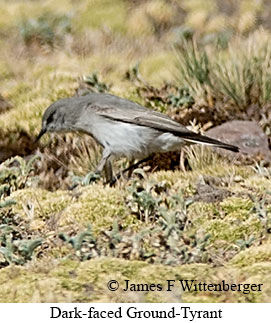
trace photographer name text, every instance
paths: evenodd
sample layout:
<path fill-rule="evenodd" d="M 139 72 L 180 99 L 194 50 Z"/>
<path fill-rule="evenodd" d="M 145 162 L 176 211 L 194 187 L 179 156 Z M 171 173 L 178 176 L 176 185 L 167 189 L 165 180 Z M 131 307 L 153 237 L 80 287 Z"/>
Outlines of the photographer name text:
<path fill-rule="evenodd" d="M 228 291 L 239 292 L 244 294 L 248 294 L 251 292 L 261 292 L 263 284 L 235 283 L 227 283 L 224 279 L 220 282 L 216 283 L 212 283 L 200 282 L 196 280 L 189 280 L 185 279 L 181 280 L 174 280 L 170 279 L 165 281 L 164 283 L 134 283 L 129 280 L 125 280 L 121 285 L 117 280 L 110 280 L 107 284 L 107 288 L 111 291 L 115 291 L 121 289 L 125 292 L 144 292 L 165 291 L 170 292 L 176 287 L 180 289 L 185 292 L 223 292 Z"/>

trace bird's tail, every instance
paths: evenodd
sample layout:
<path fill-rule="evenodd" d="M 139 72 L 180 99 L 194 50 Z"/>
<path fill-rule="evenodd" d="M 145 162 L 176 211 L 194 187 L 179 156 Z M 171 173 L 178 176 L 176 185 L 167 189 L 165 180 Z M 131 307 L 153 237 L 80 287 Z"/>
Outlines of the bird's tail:
<path fill-rule="evenodd" d="M 193 134 L 188 134 L 184 136 L 184 139 L 189 142 L 199 144 L 203 144 L 212 146 L 229 150 L 235 152 L 239 152 L 239 148 L 236 146 L 224 143 L 218 140 L 205 136 L 195 133 L 191 133 Z"/>

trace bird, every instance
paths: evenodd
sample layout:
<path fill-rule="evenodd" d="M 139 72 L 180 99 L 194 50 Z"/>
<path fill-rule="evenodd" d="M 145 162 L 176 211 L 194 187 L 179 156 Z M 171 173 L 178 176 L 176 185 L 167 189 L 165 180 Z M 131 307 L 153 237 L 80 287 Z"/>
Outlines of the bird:
<path fill-rule="evenodd" d="M 172 119 L 165 114 L 152 110 L 127 99 L 106 93 L 91 93 L 83 96 L 60 99 L 49 106 L 45 111 L 42 118 L 42 127 L 36 139 L 37 142 L 46 132 L 81 132 L 86 133 L 93 137 L 95 141 L 103 147 L 102 157 L 96 168 L 95 173 L 100 175 L 104 170 L 105 174 L 106 182 L 113 183 L 114 179 L 112 168 L 112 159 L 115 158 L 125 157 L 130 161 L 145 159 L 155 153 L 161 152 L 180 151 L 184 146 L 194 144 L 203 144 L 225 149 L 235 152 L 239 151 L 238 147 L 220 141 L 194 132 L 188 129 L 183 125 Z"/>

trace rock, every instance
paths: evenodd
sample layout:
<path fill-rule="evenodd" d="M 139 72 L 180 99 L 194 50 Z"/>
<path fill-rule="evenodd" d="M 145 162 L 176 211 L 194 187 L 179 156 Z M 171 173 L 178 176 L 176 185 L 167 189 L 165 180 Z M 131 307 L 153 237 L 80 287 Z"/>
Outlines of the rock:
<path fill-rule="evenodd" d="M 196 191 L 194 196 L 193 199 L 195 202 L 199 202 L 212 203 L 221 202 L 225 199 L 233 195 L 233 193 L 224 187 L 229 185 L 229 184 L 226 180 L 219 177 L 208 175 L 200 175 L 197 181 L 196 186 Z"/>
<path fill-rule="evenodd" d="M 238 146 L 240 148 L 240 152 L 239 156 L 246 156 L 250 158 L 263 159 L 267 161 L 271 161 L 271 154 L 268 143 L 268 138 L 267 136 L 255 121 L 248 121 L 234 120 L 213 128 L 209 130 L 206 134 L 211 137 L 225 142 L 231 144 Z M 219 153 L 224 155 L 230 154 L 234 154 L 225 150 L 219 149 Z"/>

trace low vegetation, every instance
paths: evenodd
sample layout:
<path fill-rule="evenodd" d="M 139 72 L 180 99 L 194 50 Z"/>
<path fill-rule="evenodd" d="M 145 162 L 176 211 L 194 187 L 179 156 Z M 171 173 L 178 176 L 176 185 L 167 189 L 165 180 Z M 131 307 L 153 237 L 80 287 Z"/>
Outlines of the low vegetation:
<path fill-rule="evenodd" d="M 94 92 L 109 92 L 132 100 L 168 115 L 197 131 L 204 131 L 230 120 L 256 120 L 271 142 L 270 23 L 270 4 L 266 1 L 240 1 L 200 0 L 173 1 L 155 0 L 81 1 L 75 5 L 70 0 L 9 2 L 0 0 L 2 10 L 0 14 L 0 88 L 1 100 L 7 100 L 9 108 L 0 110 L 0 302 L 143 302 L 270 302 L 271 171 L 269 160 L 250 160 L 249 165 L 236 158 L 220 156 L 210 149 L 198 147 L 180 153 L 157 155 L 150 162 L 135 170 L 129 180 L 124 176 L 112 187 L 104 186 L 102 178 L 92 177 L 101 153 L 100 148 L 89 136 L 80 134 L 46 135 L 39 144 L 34 141 L 40 129 L 42 114 L 46 107 L 57 99 Z M 116 279 L 122 284 L 126 278 L 136 283 L 160 283 L 167 279 L 194 279 L 204 282 L 254 283 L 263 285 L 263 291 L 246 294 L 234 292 L 215 293 L 205 292 L 183 292 L 177 287 L 173 293 L 108 291 L 106 284 L 109 279 Z M 127 166 L 125 159 L 114 162 L 115 172 Z"/>

